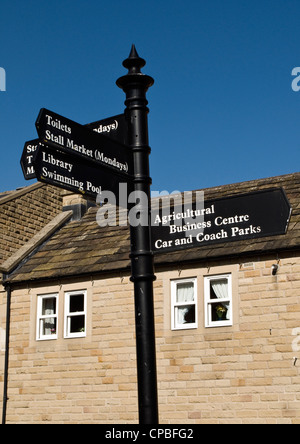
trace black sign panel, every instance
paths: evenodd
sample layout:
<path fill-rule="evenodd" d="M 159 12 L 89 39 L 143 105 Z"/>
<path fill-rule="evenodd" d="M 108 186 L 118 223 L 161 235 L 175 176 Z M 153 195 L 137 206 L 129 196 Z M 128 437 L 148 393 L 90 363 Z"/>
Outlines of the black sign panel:
<path fill-rule="evenodd" d="M 33 160 L 36 176 L 39 181 L 47 183 L 95 199 L 105 191 L 111 191 L 115 196 L 117 204 L 121 206 L 123 201 L 127 206 L 127 193 L 132 192 L 132 184 L 126 180 L 122 181 L 122 176 L 117 173 L 113 174 L 106 168 L 56 150 L 49 146 L 39 144 Z"/>
<path fill-rule="evenodd" d="M 34 139 L 36 140 L 32 140 L 25 143 L 20 163 L 21 163 L 21 167 L 24 175 L 25 180 L 30 180 L 36 178 L 36 177 L 33 164 L 33 160 L 34 154 L 37 149 L 39 143 L 39 139 Z"/>
<path fill-rule="evenodd" d="M 109 138 L 114 140 L 122 144 L 127 145 L 128 143 L 128 131 L 127 124 L 124 113 L 119 115 L 101 120 L 85 125 L 86 127 L 91 129 L 95 132 L 102 134 Z M 36 177 L 32 160 L 33 160 L 33 156 L 38 146 L 40 139 L 35 139 L 25 143 L 20 163 L 22 168 L 23 173 L 26 180 L 30 180 L 36 178 Z"/>
<path fill-rule="evenodd" d="M 291 207 L 283 189 L 279 188 L 220 199 L 205 201 L 197 208 L 195 203 L 185 208 L 181 206 L 173 208 L 167 215 L 163 214 L 161 208 L 152 214 L 152 248 L 154 252 L 162 252 L 174 251 L 191 247 L 198 247 L 220 243 L 250 239 L 275 235 L 286 234 L 291 212 Z"/>
<path fill-rule="evenodd" d="M 131 175 L 133 171 L 133 161 L 132 152 L 125 146 L 103 135 L 75 122 L 50 111 L 42 108 L 36 122 L 37 131 L 42 142 L 61 151 L 75 155 L 83 159 L 95 162 L 113 172 L 117 172 L 125 177 Z"/>
<path fill-rule="evenodd" d="M 96 133 L 101 134 L 124 145 L 128 145 L 128 128 L 124 113 L 119 115 L 115 116 L 98 121 L 85 125 L 85 127 L 89 128 L 96 132 Z"/>

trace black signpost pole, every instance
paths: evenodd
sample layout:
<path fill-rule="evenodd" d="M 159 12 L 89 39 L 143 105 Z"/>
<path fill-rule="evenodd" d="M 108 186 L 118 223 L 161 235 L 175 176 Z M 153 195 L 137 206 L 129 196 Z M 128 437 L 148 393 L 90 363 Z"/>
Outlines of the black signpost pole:
<path fill-rule="evenodd" d="M 118 79 L 117 84 L 126 94 L 126 107 L 125 114 L 128 125 L 129 146 L 133 153 L 134 175 L 134 191 L 143 192 L 147 199 L 147 204 L 143 205 L 141 200 L 140 208 L 141 220 L 148 220 L 147 226 L 139 225 L 130 227 L 131 233 L 131 252 L 132 274 L 131 280 L 134 284 L 136 329 L 139 410 L 139 424 L 158 424 L 158 407 L 155 338 L 153 294 L 153 281 L 156 279 L 154 273 L 153 254 L 151 250 L 151 226 L 150 222 L 151 214 L 150 191 L 151 179 L 149 175 L 149 155 L 151 150 L 148 144 L 148 124 L 147 115 L 149 111 L 147 107 L 146 93 L 149 87 L 153 85 L 154 80 L 150 77 L 141 73 L 140 69 L 147 63 L 139 57 L 133 44 L 129 58 L 123 62 L 123 66 L 128 69 L 128 74 Z"/>

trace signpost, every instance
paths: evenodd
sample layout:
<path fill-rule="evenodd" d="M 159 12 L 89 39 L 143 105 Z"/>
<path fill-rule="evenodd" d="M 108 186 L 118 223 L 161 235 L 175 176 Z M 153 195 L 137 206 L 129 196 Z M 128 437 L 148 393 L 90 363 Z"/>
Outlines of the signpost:
<path fill-rule="evenodd" d="M 147 205 L 141 202 L 140 206 L 141 220 L 148 220 L 148 226 L 130 226 L 131 240 L 131 259 L 132 275 L 131 280 L 134 284 L 136 331 L 137 363 L 139 407 L 140 424 L 158 424 L 158 408 L 155 335 L 153 293 L 153 282 L 156 278 L 154 274 L 154 262 L 151 247 L 151 209 L 150 186 L 152 182 L 149 173 L 149 157 L 151 150 L 149 146 L 148 131 L 148 122 L 147 115 L 149 111 L 147 107 L 146 93 L 149 87 L 153 86 L 154 81 L 151 77 L 141 73 L 141 69 L 147 62 L 139 57 L 133 44 L 128 60 L 123 61 L 123 66 L 128 69 L 128 73 L 117 80 L 117 84 L 126 93 L 126 107 L 125 114 L 128 124 L 128 136 L 129 146 L 133 153 L 133 175 L 134 191 L 144 193 L 147 197 Z"/>
<path fill-rule="evenodd" d="M 119 203 L 128 201 L 124 194 L 131 191 L 144 192 L 147 197 L 147 204 L 141 199 L 139 206 L 140 213 L 148 218 L 148 226 L 139 225 L 131 228 L 131 242 L 132 280 L 134 287 L 136 327 L 137 359 L 139 410 L 139 420 L 141 424 L 158 424 L 158 407 L 153 294 L 154 269 L 153 254 L 151 250 L 150 207 L 150 200 L 149 153 L 147 116 L 148 112 L 146 94 L 149 87 L 153 85 L 154 80 L 140 71 L 146 62 L 139 57 L 133 44 L 129 58 L 123 62 L 123 66 L 128 69 L 128 74 L 118 79 L 117 84 L 126 94 L 126 113 L 104 121 L 100 121 L 84 126 L 46 109 L 41 109 L 36 123 L 39 139 L 25 144 L 21 164 L 26 179 L 36 177 L 40 181 L 94 197 L 104 190 L 113 192 L 118 198 Z M 31 149 L 35 156 L 31 158 Z"/>
<path fill-rule="evenodd" d="M 190 248 L 216 244 L 222 242 L 229 242 L 285 234 L 290 219 L 291 209 L 289 202 L 282 188 L 267 190 L 206 201 L 200 210 L 191 208 L 186 210 L 181 206 L 177 208 L 172 208 L 169 215 L 162 215 L 162 207 L 151 216 L 154 223 L 152 227 L 152 248 L 155 253 L 174 251 Z"/>
<path fill-rule="evenodd" d="M 285 233 L 290 217 L 291 209 L 284 192 L 281 188 L 207 201 L 201 206 L 192 206 L 186 211 L 175 207 L 165 216 L 160 208 L 152 218 L 154 225 L 151 231 L 151 208 L 150 187 L 152 182 L 149 173 L 149 157 L 151 150 L 149 146 L 146 91 L 153 85 L 154 80 L 140 71 L 146 62 L 139 57 L 133 44 L 128 60 L 123 61 L 123 66 L 128 69 L 128 73 L 117 81 L 118 86 L 126 93 L 125 114 L 95 122 L 84 126 L 46 109 L 41 109 L 36 124 L 39 138 L 25 144 L 21 160 L 21 165 L 26 179 L 37 177 L 38 180 L 94 198 L 104 190 L 113 192 L 118 199 L 119 206 L 124 201 L 127 207 L 127 195 L 132 191 L 146 195 L 147 199 L 141 199 L 137 205 L 142 221 L 148 220 L 148 224 L 132 224 L 130 228 L 132 281 L 134 285 L 139 412 L 139 424 L 158 424 L 158 406 L 153 293 L 154 269 L 153 252 L 169 252 L 184 248 L 225 242 L 242 240 Z"/>

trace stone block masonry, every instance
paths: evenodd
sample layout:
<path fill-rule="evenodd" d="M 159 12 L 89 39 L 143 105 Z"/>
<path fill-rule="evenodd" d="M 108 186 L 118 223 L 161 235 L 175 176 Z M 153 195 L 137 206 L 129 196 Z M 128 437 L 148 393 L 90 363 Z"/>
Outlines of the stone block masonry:
<path fill-rule="evenodd" d="M 34 184 L 33 186 L 27 187 L 8 194 L 7 197 L 0 198 L 0 228 L 0 263 L 2 263 L 7 259 L 29 240 L 59 213 L 62 211 L 62 200 L 61 191 L 55 187 L 47 186 L 40 184 Z"/>
<path fill-rule="evenodd" d="M 276 261 L 274 257 L 259 258 L 253 257 L 242 263 L 216 262 L 207 267 L 200 264 L 180 270 L 158 270 L 155 284 L 156 332 L 160 420 L 162 424 L 249 423 L 279 424 L 284 423 L 292 424 L 300 423 L 300 366 L 294 365 L 294 355 L 300 357 L 300 351 L 293 351 L 293 331 L 300 325 L 300 258 L 292 254 L 280 258 L 278 275 L 272 276 L 271 267 Z M 109 424 L 134 423 L 138 422 L 134 326 L 133 289 L 127 274 L 118 276 L 71 281 L 65 280 L 45 286 L 36 286 L 14 290 L 12 297 L 11 353 L 9 386 L 8 423 L 105 423 Z M 233 327 L 204 328 L 204 309 L 203 278 L 208 275 L 221 274 L 232 273 L 233 287 Z M 197 329 L 171 331 L 170 281 L 179 278 L 197 277 L 199 324 Z M 65 339 L 63 332 L 64 293 L 77 289 L 88 289 L 87 337 L 78 339 Z M 36 341 L 36 295 L 58 292 L 59 296 L 58 339 L 51 341 Z"/>

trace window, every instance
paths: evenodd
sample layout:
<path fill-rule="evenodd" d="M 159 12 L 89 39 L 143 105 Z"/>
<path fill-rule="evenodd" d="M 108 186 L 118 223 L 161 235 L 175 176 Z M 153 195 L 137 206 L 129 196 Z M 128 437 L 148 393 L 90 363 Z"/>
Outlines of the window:
<path fill-rule="evenodd" d="M 42 340 L 57 339 L 57 322 L 58 314 L 57 316 L 58 306 L 58 295 L 57 294 L 53 295 L 44 295 L 38 296 L 37 317 L 37 340 Z"/>
<path fill-rule="evenodd" d="M 197 279 L 186 279 L 184 280 L 171 281 L 172 314 L 172 330 L 182 329 L 197 328 Z"/>
<path fill-rule="evenodd" d="M 205 277 L 205 326 L 208 327 L 231 326 L 233 324 L 232 319 L 232 287 L 231 274 L 226 275 L 222 275 L 209 277 Z"/>
<path fill-rule="evenodd" d="M 69 292 L 65 294 L 65 338 L 86 337 L 86 291 L 78 291 L 76 292 Z"/>

